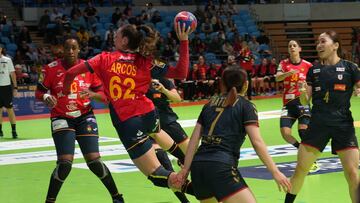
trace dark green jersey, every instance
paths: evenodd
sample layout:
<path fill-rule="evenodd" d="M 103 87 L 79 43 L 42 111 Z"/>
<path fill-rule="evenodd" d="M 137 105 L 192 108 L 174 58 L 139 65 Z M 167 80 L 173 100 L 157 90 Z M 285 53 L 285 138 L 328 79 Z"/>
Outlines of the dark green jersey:
<path fill-rule="evenodd" d="M 169 100 L 168 100 L 167 96 L 158 91 L 157 92 L 154 88 L 150 87 L 146 95 L 146 96 L 152 100 L 155 106 L 158 111 L 160 118 L 160 124 L 163 126 L 169 123 L 176 121 L 178 117 L 175 112 L 174 112 L 170 106 Z M 172 81 L 169 80 L 164 78 L 160 78 L 159 81 L 166 89 L 170 90 L 175 89 L 175 86 Z"/>
<path fill-rule="evenodd" d="M 214 97 L 204 106 L 197 122 L 202 125 L 201 140 L 201 144 L 194 157 L 194 161 L 217 161 L 231 164 L 238 163 L 240 148 L 244 141 L 246 136 L 245 125 L 258 125 L 258 118 L 255 106 L 249 101 L 240 95 L 234 105 L 229 107 L 223 107 L 226 97 L 222 96 L 223 97 Z"/>
<path fill-rule="evenodd" d="M 360 80 L 360 71 L 357 65 L 349 61 L 341 60 L 335 65 L 322 65 L 320 64 L 313 67 L 308 71 L 307 78 L 307 84 L 312 87 L 312 101 L 313 105 L 312 110 L 312 122 L 318 122 L 330 126 L 353 126 L 353 118 L 350 109 L 350 101 L 355 83 Z"/>

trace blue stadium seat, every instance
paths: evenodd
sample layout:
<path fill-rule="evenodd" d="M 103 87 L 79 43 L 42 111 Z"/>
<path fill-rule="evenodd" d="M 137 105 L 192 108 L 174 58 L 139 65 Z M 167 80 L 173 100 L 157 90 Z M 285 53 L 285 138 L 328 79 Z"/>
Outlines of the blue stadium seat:
<path fill-rule="evenodd" d="M 245 25 L 249 27 L 252 26 L 256 26 L 256 23 L 252 20 L 247 20 L 246 22 L 245 20 Z"/>
<path fill-rule="evenodd" d="M 199 37 L 201 40 L 205 40 L 206 38 L 206 37 L 205 33 L 201 33 L 200 32 Z"/>
<path fill-rule="evenodd" d="M 157 22 L 155 26 L 157 30 L 161 31 L 162 29 L 167 27 L 165 22 L 158 22 L 158 24 Z"/>
<path fill-rule="evenodd" d="M 247 29 L 249 33 L 253 32 L 257 32 L 258 31 L 257 26 L 251 26 L 247 27 Z"/>
<path fill-rule="evenodd" d="M 2 28 L 1 32 L 3 36 L 5 36 L 9 37 L 10 35 L 10 25 L 6 24 L 5 24 L 1 26 L 3 27 Z"/>
<path fill-rule="evenodd" d="M 97 30 L 100 35 L 101 40 L 104 40 L 106 31 L 105 29 L 100 29 L 98 30 Z"/>
<path fill-rule="evenodd" d="M 161 36 L 166 37 L 168 33 L 172 31 L 173 30 L 167 27 L 163 27 L 165 28 L 162 28 L 160 32 Z"/>
<path fill-rule="evenodd" d="M 248 32 L 247 28 L 243 26 L 237 26 L 237 29 L 239 33 L 244 32 Z"/>
<path fill-rule="evenodd" d="M 253 36 L 258 37 L 262 34 L 258 31 L 254 32 L 252 32 L 251 31 L 250 36 Z"/>
<path fill-rule="evenodd" d="M 4 37 L 4 36 L 0 38 L 2 43 L 6 45 L 11 43 L 9 38 L 8 37 Z"/>
<path fill-rule="evenodd" d="M 99 30 L 104 29 L 104 27 L 102 23 L 96 23 L 93 25 L 96 25 L 96 29 Z"/>
<path fill-rule="evenodd" d="M 228 32 L 226 35 L 227 40 L 228 40 L 232 41 L 233 39 L 234 33 L 232 32 Z"/>
<path fill-rule="evenodd" d="M 17 45 L 13 43 L 8 43 L 10 44 L 6 44 L 6 49 L 7 51 L 11 51 L 16 52 L 17 48 Z"/>
<path fill-rule="evenodd" d="M 214 60 L 216 60 L 217 59 L 215 54 L 211 52 L 208 52 L 207 54 L 206 52 L 204 56 L 207 62 Z"/>
<path fill-rule="evenodd" d="M 106 23 L 110 23 L 111 21 L 109 17 L 101 17 L 99 21 L 101 23 L 105 24 Z"/>

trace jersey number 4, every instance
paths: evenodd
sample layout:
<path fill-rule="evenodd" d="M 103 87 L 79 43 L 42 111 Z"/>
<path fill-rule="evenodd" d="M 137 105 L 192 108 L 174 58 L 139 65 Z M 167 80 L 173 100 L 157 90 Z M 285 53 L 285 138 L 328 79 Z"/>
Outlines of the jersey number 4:
<path fill-rule="evenodd" d="M 135 89 L 135 81 L 131 78 L 126 78 L 122 81 L 120 77 L 118 76 L 112 76 L 110 80 L 109 89 L 110 95 L 113 100 L 124 99 L 133 99 L 135 98 L 135 94 L 131 91 Z M 123 93 L 121 86 L 123 86 L 127 87 L 124 94 Z"/>

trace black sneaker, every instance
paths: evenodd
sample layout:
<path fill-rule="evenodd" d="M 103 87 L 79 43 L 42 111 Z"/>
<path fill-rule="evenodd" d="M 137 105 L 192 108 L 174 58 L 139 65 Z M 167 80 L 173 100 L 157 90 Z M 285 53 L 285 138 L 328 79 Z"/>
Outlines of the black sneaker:
<path fill-rule="evenodd" d="M 125 203 L 124 198 L 123 200 L 122 194 L 118 195 L 117 197 L 113 199 L 113 203 Z"/>
<path fill-rule="evenodd" d="M 12 131 L 12 135 L 13 139 L 17 139 L 18 137 L 17 132 L 16 131 Z"/>
<path fill-rule="evenodd" d="M 0 138 L 4 137 L 3 136 L 3 132 L 1 130 L 0 132 Z"/>

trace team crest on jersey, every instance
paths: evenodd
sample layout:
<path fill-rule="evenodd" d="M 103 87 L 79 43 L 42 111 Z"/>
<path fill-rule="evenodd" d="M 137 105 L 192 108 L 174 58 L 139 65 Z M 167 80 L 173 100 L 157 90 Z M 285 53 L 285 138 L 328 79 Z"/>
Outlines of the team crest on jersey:
<path fill-rule="evenodd" d="M 320 73 L 320 69 L 313 69 L 313 73 L 315 74 L 316 73 Z"/>
<path fill-rule="evenodd" d="M 92 132 L 92 128 L 89 124 L 87 127 L 87 131 L 90 132 Z"/>
<path fill-rule="evenodd" d="M 59 62 L 55 61 L 53 62 L 49 64 L 48 63 L 48 67 L 54 67 L 58 65 L 58 63 Z"/>
<path fill-rule="evenodd" d="M 345 67 L 336 67 L 336 71 L 339 72 L 345 72 Z"/>
<path fill-rule="evenodd" d="M 343 75 L 341 73 L 339 76 L 338 74 L 338 79 L 341 80 L 343 79 Z"/>

